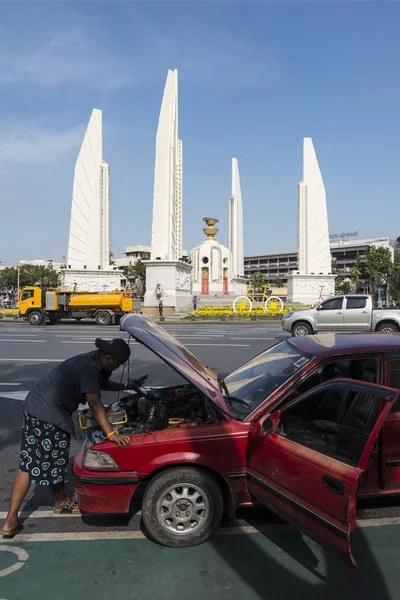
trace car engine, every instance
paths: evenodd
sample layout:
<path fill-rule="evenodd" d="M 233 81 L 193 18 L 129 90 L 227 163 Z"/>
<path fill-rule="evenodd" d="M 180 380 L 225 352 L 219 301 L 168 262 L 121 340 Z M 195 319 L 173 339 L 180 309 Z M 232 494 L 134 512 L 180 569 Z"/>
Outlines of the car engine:
<path fill-rule="evenodd" d="M 127 423 L 118 427 L 119 433 L 125 435 L 135 435 L 149 431 L 157 431 L 167 429 L 177 428 L 185 424 L 197 425 L 215 423 L 219 421 L 216 408 L 194 387 L 190 385 L 182 387 L 147 389 L 143 387 L 135 393 L 121 398 L 118 402 L 119 407 L 125 411 L 128 418 Z"/>

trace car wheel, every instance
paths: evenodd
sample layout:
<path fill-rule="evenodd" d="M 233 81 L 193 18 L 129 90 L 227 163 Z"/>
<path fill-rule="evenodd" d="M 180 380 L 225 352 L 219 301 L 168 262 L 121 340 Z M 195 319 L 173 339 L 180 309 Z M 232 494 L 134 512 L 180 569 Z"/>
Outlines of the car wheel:
<path fill-rule="evenodd" d="M 307 336 L 312 334 L 312 329 L 310 325 L 306 322 L 299 322 L 294 324 L 291 331 L 292 335 L 292 337 L 296 337 Z"/>
<path fill-rule="evenodd" d="M 41 312 L 39 311 L 32 311 L 29 315 L 28 319 L 30 324 L 33 325 L 38 326 L 42 324 L 43 320 L 43 316 Z"/>
<path fill-rule="evenodd" d="M 399 330 L 395 324 L 389 323 L 383 323 L 379 325 L 378 326 L 376 330 L 377 332 L 386 333 L 397 333 Z"/>
<path fill-rule="evenodd" d="M 158 475 L 149 484 L 144 493 L 142 511 L 143 522 L 146 529 L 153 539 L 164 546 L 175 547 L 184 547 L 197 545 L 206 541 L 215 531 L 220 524 L 224 510 L 224 501 L 222 491 L 217 481 L 209 474 L 195 468 L 173 468 Z"/>
<path fill-rule="evenodd" d="M 103 326 L 107 326 L 110 325 L 111 321 L 111 316 L 109 313 L 104 311 L 105 312 L 101 312 L 96 315 L 96 321 L 97 325 Z"/>

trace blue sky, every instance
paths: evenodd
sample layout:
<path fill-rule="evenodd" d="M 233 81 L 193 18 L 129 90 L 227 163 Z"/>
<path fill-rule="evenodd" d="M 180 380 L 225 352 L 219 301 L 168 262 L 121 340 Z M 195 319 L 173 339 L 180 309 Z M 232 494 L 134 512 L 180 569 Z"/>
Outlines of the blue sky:
<path fill-rule="evenodd" d="M 297 185 L 302 176 L 302 137 L 312 136 L 327 190 L 330 232 L 359 231 L 360 237 L 400 235 L 399 204 L 400 126 L 400 3 L 328 1 L 310 2 L 184 2 L 7 2 L 0 5 L 0 262 L 8 265 L 22 259 L 62 259 L 67 250 L 73 167 L 92 107 L 103 109 L 104 131 L 103 155 L 112 168 L 112 249 L 119 256 L 128 244 L 150 244 L 155 137 L 162 93 L 168 68 L 179 69 L 179 109 L 180 133 L 184 146 L 184 247 L 188 250 L 202 241 L 202 216 L 220 218 L 220 242 L 227 244 L 231 157 L 238 157 L 244 206 L 245 254 L 296 249 Z"/>

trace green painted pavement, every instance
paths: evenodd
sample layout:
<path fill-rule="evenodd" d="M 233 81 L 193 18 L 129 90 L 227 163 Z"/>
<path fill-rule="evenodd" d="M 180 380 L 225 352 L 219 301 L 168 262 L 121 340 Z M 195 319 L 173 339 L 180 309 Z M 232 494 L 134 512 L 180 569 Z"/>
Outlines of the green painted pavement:
<path fill-rule="evenodd" d="M 145 539 L 46 542 L 8 543 L 10 551 L 20 548 L 30 554 L 26 560 L 19 560 L 16 554 L 0 550 L 0 599 L 9 600 L 76 600 L 108 600 L 114 598 L 153 600 L 164 599 L 250 600 L 269 599 L 291 600 L 295 598 L 311 600 L 344 600 L 358 598 L 365 600 L 396 600 L 400 598 L 399 539 L 400 530 L 396 525 L 358 529 L 352 541 L 359 562 L 360 572 L 347 566 L 328 551 L 294 531 L 233 535 L 218 535 L 202 546 L 178 550 L 161 547 Z M 10 575 L 1 575 L 19 561 L 23 565 Z"/>

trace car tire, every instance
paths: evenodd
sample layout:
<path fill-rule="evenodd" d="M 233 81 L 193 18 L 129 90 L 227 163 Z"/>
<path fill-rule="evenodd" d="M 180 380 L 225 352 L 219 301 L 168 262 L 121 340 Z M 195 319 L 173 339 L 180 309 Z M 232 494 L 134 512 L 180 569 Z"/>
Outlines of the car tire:
<path fill-rule="evenodd" d="M 104 311 L 100 312 L 96 315 L 96 321 L 97 325 L 102 326 L 106 326 L 110 325 L 111 321 L 111 316 L 108 312 Z"/>
<path fill-rule="evenodd" d="M 379 325 L 378 325 L 376 329 L 377 332 L 386 333 L 398 333 L 399 331 L 398 327 L 395 324 L 391 323 L 383 323 Z"/>
<path fill-rule="evenodd" d="M 143 523 L 147 531 L 153 539 L 161 545 L 178 548 L 198 545 L 208 540 L 221 523 L 224 511 L 224 500 L 221 487 L 213 476 L 202 470 L 188 467 L 169 469 L 156 476 L 149 484 L 144 492 L 142 508 Z"/>
<path fill-rule="evenodd" d="M 39 311 L 33 311 L 29 313 L 28 320 L 31 325 L 40 326 L 43 322 L 43 316 L 41 312 Z"/>
<path fill-rule="evenodd" d="M 303 322 L 299 321 L 293 325 L 291 331 L 292 337 L 298 337 L 310 335 L 313 333 L 311 326 L 307 322 Z"/>

